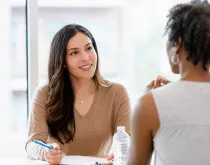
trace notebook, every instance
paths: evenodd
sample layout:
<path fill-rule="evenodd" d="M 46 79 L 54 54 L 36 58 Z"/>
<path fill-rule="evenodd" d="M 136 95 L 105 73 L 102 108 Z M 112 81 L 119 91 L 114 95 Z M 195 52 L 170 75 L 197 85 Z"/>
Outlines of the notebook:
<path fill-rule="evenodd" d="M 103 158 L 92 157 L 86 156 L 65 156 L 62 160 L 60 164 L 61 165 L 98 165 L 96 164 L 101 165 L 99 164 L 104 165 L 108 165 L 112 164 L 112 161 L 108 161 L 107 159 Z M 37 160 L 33 162 L 35 163 L 39 163 L 40 164 L 47 165 L 49 164 L 45 161 L 44 161 Z"/>

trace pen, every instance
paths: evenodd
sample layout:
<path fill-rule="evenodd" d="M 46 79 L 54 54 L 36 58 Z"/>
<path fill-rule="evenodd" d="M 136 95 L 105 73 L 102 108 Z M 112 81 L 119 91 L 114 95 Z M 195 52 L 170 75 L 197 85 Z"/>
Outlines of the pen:
<path fill-rule="evenodd" d="M 47 148 L 52 150 L 56 150 L 54 148 L 40 141 L 36 140 L 32 140 L 33 142 Z M 62 152 L 61 153 L 62 155 Z"/>
<path fill-rule="evenodd" d="M 106 163 L 95 162 L 95 165 L 99 165 L 106 164 L 112 165 L 113 163 L 110 161 Z"/>

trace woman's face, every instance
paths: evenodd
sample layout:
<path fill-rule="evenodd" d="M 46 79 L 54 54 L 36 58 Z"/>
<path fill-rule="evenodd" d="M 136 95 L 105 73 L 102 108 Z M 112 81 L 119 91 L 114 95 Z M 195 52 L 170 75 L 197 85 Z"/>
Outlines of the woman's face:
<path fill-rule="evenodd" d="M 71 78 L 82 79 L 90 79 L 94 76 L 97 64 L 97 55 L 95 50 L 89 37 L 86 35 L 80 32 L 79 31 L 76 35 L 69 40 L 66 49 L 67 50 L 66 57 L 66 66 L 70 74 Z"/>

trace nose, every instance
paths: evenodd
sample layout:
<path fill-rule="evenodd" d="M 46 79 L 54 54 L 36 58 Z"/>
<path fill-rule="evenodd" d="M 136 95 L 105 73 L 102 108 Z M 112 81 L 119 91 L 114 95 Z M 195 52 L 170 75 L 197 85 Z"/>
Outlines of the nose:
<path fill-rule="evenodd" d="M 84 52 L 82 52 L 81 55 L 81 61 L 85 61 L 89 60 L 89 56 L 88 53 Z"/>

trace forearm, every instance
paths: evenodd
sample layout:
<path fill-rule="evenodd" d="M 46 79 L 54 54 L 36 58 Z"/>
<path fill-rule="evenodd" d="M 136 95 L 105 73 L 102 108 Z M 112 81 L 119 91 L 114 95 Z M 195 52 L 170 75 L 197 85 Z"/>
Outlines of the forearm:
<path fill-rule="evenodd" d="M 26 148 L 27 154 L 29 158 L 39 160 L 45 160 L 44 155 L 44 147 L 32 142 L 33 141 L 31 141 L 27 143 Z"/>

